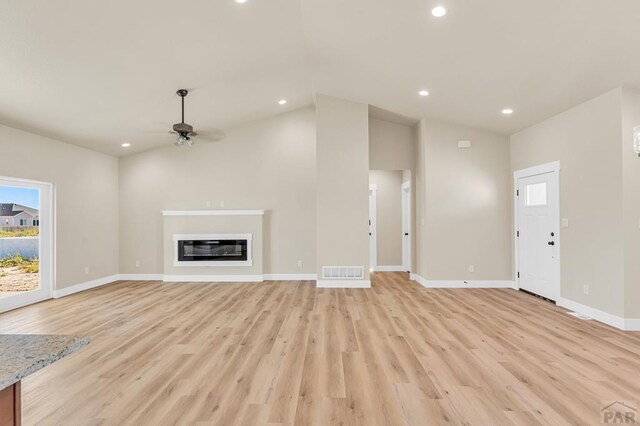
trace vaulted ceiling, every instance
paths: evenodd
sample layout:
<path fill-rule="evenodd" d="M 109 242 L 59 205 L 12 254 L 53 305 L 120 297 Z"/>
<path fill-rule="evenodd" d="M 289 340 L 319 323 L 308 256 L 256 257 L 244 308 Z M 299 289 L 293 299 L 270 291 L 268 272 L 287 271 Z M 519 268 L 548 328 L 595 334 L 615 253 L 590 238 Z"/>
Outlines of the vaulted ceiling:
<path fill-rule="evenodd" d="M 365 103 L 413 118 L 431 117 L 510 134 L 620 85 L 640 86 L 640 2 L 636 0 L 547 0 L 525 1 L 487 0 L 281 0 L 191 0 L 182 2 L 163 0 L 5 0 L 0 3 L 0 123 L 52 137 L 118 156 L 172 143 L 173 137 L 165 132 L 179 119 L 179 103 L 175 90 L 188 87 L 187 121 L 199 129 L 217 127 L 222 129 L 313 103 L 313 93 L 323 93 Z M 442 18 L 433 17 L 429 10 L 441 3 L 449 12 Z M 499 113 L 504 106 L 515 109 L 509 118 Z M 421 88 L 431 92 L 428 97 L 417 96 Z M 133 145 L 125 151 L 120 146 L 125 140 Z M 289 100 L 286 105 L 277 105 L 282 98 Z"/>

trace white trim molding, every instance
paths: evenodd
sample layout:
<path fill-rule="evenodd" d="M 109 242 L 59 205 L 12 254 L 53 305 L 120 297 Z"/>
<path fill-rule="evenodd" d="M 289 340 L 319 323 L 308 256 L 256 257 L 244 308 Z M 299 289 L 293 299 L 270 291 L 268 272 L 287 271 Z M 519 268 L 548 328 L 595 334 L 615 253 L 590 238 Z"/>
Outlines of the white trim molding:
<path fill-rule="evenodd" d="M 636 318 L 638 319 L 625 319 L 624 330 L 627 331 L 640 331 L 640 318 Z"/>
<path fill-rule="evenodd" d="M 378 265 L 373 268 L 373 271 L 380 272 L 407 272 L 403 265 Z"/>
<path fill-rule="evenodd" d="M 267 281 L 313 281 L 317 280 L 317 274 L 310 273 L 308 274 L 264 274 L 264 280 Z"/>
<path fill-rule="evenodd" d="M 559 172 L 561 169 L 561 165 L 560 161 L 556 161 L 552 162 L 546 163 L 527 168 L 514 171 L 514 178 L 517 179 L 548 173 L 555 172 Z"/>
<path fill-rule="evenodd" d="M 316 280 L 316 288 L 371 288 L 371 280 L 337 280 L 331 279 L 329 280 Z"/>
<path fill-rule="evenodd" d="M 427 280 L 417 274 L 410 274 L 410 279 L 415 281 L 426 288 L 472 288 L 505 288 L 514 289 L 515 287 L 514 281 L 508 280 Z"/>
<path fill-rule="evenodd" d="M 260 282 L 264 281 L 264 276 L 260 274 L 253 275 L 163 275 L 163 281 L 166 282 Z"/>
<path fill-rule="evenodd" d="M 0 313 L 9 311 L 23 307 L 46 300 L 50 299 L 52 297 L 49 295 L 43 295 L 38 293 L 32 292 L 26 292 L 28 293 L 23 293 L 21 298 L 17 301 L 10 297 L 6 297 L 0 298 Z"/>
<path fill-rule="evenodd" d="M 66 296 L 83 291 L 110 284 L 119 280 L 120 276 L 117 274 L 109 276 L 100 278 L 60 289 L 54 290 L 52 294 L 53 298 L 58 298 Z"/>
<path fill-rule="evenodd" d="M 626 331 L 640 331 L 640 319 L 626 319 L 606 312 L 565 298 L 560 297 L 556 302 L 557 306 L 585 315 L 593 319 L 621 330 Z"/>
<path fill-rule="evenodd" d="M 162 281 L 163 277 L 163 274 L 119 274 L 119 280 L 138 281 Z"/>
<path fill-rule="evenodd" d="M 163 210 L 162 213 L 163 216 L 262 216 L 265 214 L 265 210 Z"/>

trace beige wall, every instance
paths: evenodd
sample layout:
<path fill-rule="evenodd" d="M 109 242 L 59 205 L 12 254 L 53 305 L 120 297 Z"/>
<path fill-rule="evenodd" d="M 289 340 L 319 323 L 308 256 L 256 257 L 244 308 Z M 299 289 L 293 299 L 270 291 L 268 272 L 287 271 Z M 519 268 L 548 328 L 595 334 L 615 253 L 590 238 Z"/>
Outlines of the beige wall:
<path fill-rule="evenodd" d="M 624 257 L 625 305 L 624 309 L 626 318 L 640 318 L 640 157 L 633 150 L 633 127 L 640 125 L 640 90 L 626 88 L 622 89 L 622 139 L 623 185 L 623 215 L 622 219 L 624 240 Z"/>
<path fill-rule="evenodd" d="M 402 195 L 403 171 L 377 170 L 373 170 L 369 172 L 369 183 L 377 186 L 376 196 L 377 242 L 377 266 L 402 266 Z"/>
<path fill-rule="evenodd" d="M 170 146 L 122 158 L 120 162 L 120 238 L 121 242 L 120 265 L 121 273 L 163 273 L 163 221 L 160 210 L 185 209 L 267 209 L 269 213 L 265 219 L 264 239 L 268 250 L 264 252 L 263 273 L 314 273 L 316 264 L 316 165 L 314 108 L 306 108 L 230 129 L 225 140 L 214 143 L 202 143 L 191 148 Z M 140 268 L 135 267 L 136 259 L 141 262 Z"/>
<path fill-rule="evenodd" d="M 411 170 L 414 166 L 414 161 L 415 139 L 413 126 L 400 124 L 373 118 L 369 118 L 369 168 L 372 170 Z"/>
<path fill-rule="evenodd" d="M 555 116 L 530 128 L 511 136 L 511 153 L 512 171 L 557 160 L 561 161 L 560 183 L 561 217 L 569 219 L 569 228 L 561 228 L 561 297 L 616 315 L 622 316 L 624 312 L 623 287 L 622 198 L 621 109 L 621 90 L 616 89 Z M 584 294 L 583 285 L 590 285 L 589 295 Z"/>
<path fill-rule="evenodd" d="M 52 183 L 55 191 L 56 260 L 55 264 L 56 290 L 118 273 L 118 162 L 117 158 L 54 140 L 0 125 L 0 152 L 12 154 L 0 157 L 0 176 L 28 179 Z M 89 273 L 85 274 L 84 268 L 89 266 Z"/>
<path fill-rule="evenodd" d="M 323 95 L 316 96 L 317 179 L 317 269 L 321 277 L 321 266 L 364 266 L 366 279 L 369 279 L 368 193 L 369 157 L 368 105 L 348 101 Z"/>
<path fill-rule="evenodd" d="M 509 137 L 469 127 L 431 120 L 422 120 L 418 130 L 419 144 L 418 148 L 416 172 L 418 246 L 417 273 L 427 280 L 512 280 L 511 205 L 512 201 L 509 156 Z M 458 149 L 457 140 L 472 140 L 472 149 Z M 474 265 L 475 272 L 469 272 L 469 265 Z"/>

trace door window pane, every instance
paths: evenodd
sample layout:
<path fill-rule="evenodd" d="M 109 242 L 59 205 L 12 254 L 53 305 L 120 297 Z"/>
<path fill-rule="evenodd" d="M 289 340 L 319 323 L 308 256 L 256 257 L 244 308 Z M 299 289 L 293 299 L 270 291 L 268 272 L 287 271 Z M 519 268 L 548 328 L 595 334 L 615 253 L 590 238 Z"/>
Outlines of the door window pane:
<path fill-rule="evenodd" d="M 543 206 L 547 204 L 547 182 L 541 182 L 534 184 L 526 185 L 526 206 Z"/>

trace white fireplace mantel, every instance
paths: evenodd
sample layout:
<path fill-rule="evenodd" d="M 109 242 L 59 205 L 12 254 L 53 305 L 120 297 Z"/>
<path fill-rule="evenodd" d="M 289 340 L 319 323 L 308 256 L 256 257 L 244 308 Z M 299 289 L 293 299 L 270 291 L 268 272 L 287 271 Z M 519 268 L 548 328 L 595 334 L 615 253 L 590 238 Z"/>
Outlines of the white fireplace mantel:
<path fill-rule="evenodd" d="M 163 216 L 262 216 L 265 214 L 265 210 L 163 210 L 162 213 Z"/>

